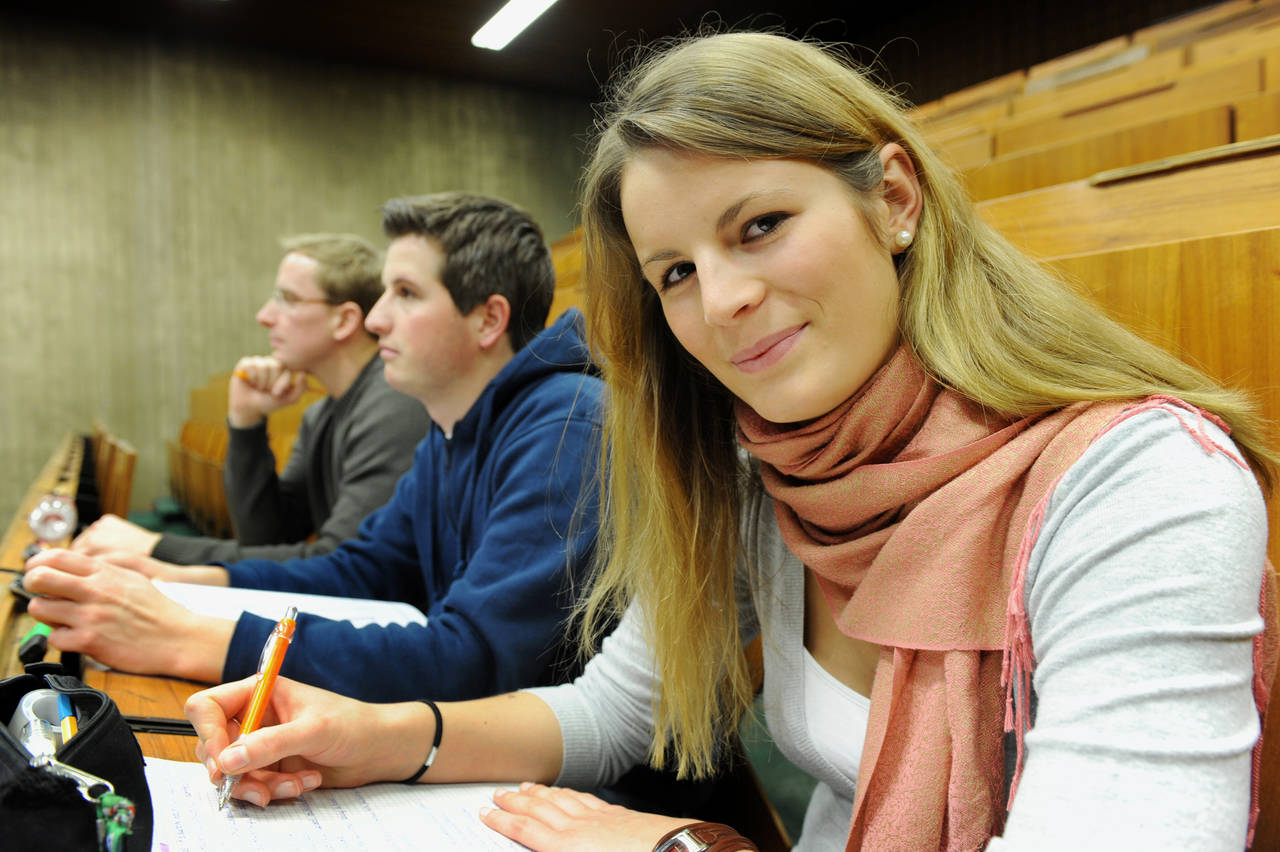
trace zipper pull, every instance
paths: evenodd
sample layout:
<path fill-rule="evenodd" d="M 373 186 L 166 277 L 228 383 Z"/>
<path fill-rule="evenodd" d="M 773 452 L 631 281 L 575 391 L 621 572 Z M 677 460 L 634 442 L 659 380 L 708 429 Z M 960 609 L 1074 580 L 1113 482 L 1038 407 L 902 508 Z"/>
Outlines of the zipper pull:
<path fill-rule="evenodd" d="M 31 766 L 44 769 L 56 775 L 67 778 L 75 782 L 83 798 L 87 801 L 96 804 L 101 797 L 108 793 L 114 793 L 114 787 L 109 781 L 59 761 L 50 755 L 40 755 L 32 758 L 30 762 Z"/>

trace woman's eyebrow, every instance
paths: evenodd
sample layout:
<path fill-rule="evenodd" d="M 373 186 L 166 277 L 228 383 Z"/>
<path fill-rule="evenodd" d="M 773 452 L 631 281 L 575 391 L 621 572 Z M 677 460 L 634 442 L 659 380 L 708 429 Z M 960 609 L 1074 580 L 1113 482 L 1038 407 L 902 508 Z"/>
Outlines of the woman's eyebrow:
<path fill-rule="evenodd" d="M 716 222 L 716 231 L 722 230 L 725 227 L 732 221 L 737 218 L 745 206 L 761 196 L 767 195 L 777 190 L 760 190 L 748 194 L 737 201 L 724 210 Z"/>
<path fill-rule="evenodd" d="M 715 230 L 719 231 L 723 229 L 731 222 L 738 217 L 745 206 L 758 198 L 780 192 L 780 188 L 769 190 L 759 190 L 748 194 L 727 207 L 717 219 Z M 677 257 L 678 253 L 672 250 L 663 250 L 652 255 L 640 264 L 642 269 L 655 262 L 669 260 Z"/>
<path fill-rule="evenodd" d="M 672 250 L 663 250 L 652 255 L 641 263 L 642 269 L 656 262 L 669 260 L 678 256 L 678 253 Z"/>

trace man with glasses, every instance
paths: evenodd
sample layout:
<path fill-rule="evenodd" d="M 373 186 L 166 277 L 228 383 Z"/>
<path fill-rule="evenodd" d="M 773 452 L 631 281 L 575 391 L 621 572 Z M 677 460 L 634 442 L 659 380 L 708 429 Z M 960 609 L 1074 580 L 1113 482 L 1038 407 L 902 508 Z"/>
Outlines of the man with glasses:
<path fill-rule="evenodd" d="M 391 388 L 386 382 L 376 339 L 364 327 L 365 317 L 382 293 L 380 252 L 357 236 L 318 234 L 286 238 L 273 292 L 257 314 L 257 322 L 268 330 L 271 355 L 241 358 L 229 383 L 228 410 L 229 439 L 223 477 L 237 540 L 157 534 L 110 514 L 94 523 L 73 542 L 72 549 L 88 554 L 119 553 L 148 554 L 172 564 L 199 564 L 256 559 L 284 560 L 329 552 L 355 534 L 363 518 L 388 501 L 400 476 L 411 466 L 415 445 L 425 436 L 429 422 L 421 403 Z M 267 415 L 300 400 L 310 375 L 320 382 L 329 395 L 306 410 L 286 468 L 278 475 L 267 431 Z"/>

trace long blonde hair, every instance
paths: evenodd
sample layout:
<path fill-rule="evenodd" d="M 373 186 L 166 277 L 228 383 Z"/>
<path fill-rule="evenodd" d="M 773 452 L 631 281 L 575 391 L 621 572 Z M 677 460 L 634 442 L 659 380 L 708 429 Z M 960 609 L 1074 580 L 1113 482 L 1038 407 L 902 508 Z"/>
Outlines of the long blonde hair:
<path fill-rule="evenodd" d="M 633 600 L 639 603 L 662 682 L 650 761 L 675 764 L 682 774 L 711 771 L 718 746 L 733 730 L 753 697 L 742 651 L 733 592 L 740 506 L 751 482 L 736 453 L 731 395 L 679 346 L 667 327 L 654 291 L 641 277 L 620 209 L 620 175 L 633 152 L 650 147 L 739 159 L 786 158 L 812 162 L 840 176 L 866 198 L 880 187 L 878 150 L 889 141 L 903 145 L 914 163 L 925 200 L 915 240 L 899 265 L 902 334 L 935 380 L 1004 415 L 1028 415 L 1083 401 L 1170 394 L 1222 416 L 1265 486 L 1278 457 L 1264 445 L 1262 423 L 1249 400 L 1127 331 L 980 221 L 955 172 L 932 153 L 895 98 L 827 48 L 766 33 L 731 33 L 687 39 L 652 54 L 616 84 L 583 179 L 585 298 L 589 342 L 602 364 L 610 398 L 605 422 L 601 537 L 595 583 L 580 608 L 588 643 Z"/>

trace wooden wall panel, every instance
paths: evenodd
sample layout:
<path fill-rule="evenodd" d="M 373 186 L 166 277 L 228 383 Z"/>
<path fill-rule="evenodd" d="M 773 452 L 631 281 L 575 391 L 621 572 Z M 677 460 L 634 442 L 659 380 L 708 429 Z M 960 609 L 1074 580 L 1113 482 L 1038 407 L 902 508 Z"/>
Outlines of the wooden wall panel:
<path fill-rule="evenodd" d="M 1134 127 L 1090 136 L 1060 144 L 1016 152 L 993 160 L 965 174 L 965 181 L 974 200 L 984 200 L 1088 177 L 1098 172 L 1232 143 L 1232 113 L 1227 105 L 1196 111 Z"/>
<path fill-rule="evenodd" d="M 962 171 L 979 167 L 991 160 L 992 138 L 990 134 L 976 128 L 971 132 L 943 140 L 937 140 L 933 143 L 936 152 L 945 156 L 955 168 Z"/>
<path fill-rule="evenodd" d="M 1250 20 L 1260 10 L 1253 0 L 1228 0 L 1220 3 L 1206 5 L 1203 9 L 1188 12 L 1165 21 L 1137 30 L 1133 36 L 1133 42 L 1140 44 L 1146 43 L 1159 44 L 1185 38 L 1203 38 L 1205 33 L 1216 32 L 1218 27 L 1229 27 L 1236 20 Z"/>
<path fill-rule="evenodd" d="M 1280 228 L 1274 228 L 1056 259 L 1051 265 L 1083 286 L 1107 311 L 1147 338 L 1198 367 L 1221 382 L 1250 391 L 1260 403 L 1263 415 L 1271 422 L 1271 445 L 1280 446 L 1280 340 L 1274 333 L 1275 318 L 1280 315 Z M 1269 502 L 1270 536 L 1269 554 L 1274 564 L 1280 564 L 1280 494 Z"/>
<path fill-rule="evenodd" d="M 1028 81 L 1058 76 L 1066 72 L 1095 63 L 1123 52 L 1131 46 L 1131 38 L 1127 35 L 1122 35 L 1108 40 L 1102 43 L 1036 64 L 1027 69 L 1027 77 Z"/>
<path fill-rule="evenodd" d="M 582 233 L 580 227 L 551 245 L 556 274 L 556 289 L 548 320 L 549 324 L 567 309 L 574 307 L 581 309 L 583 305 L 582 276 L 584 263 Z"/>
<path fill-rule="evenodd" d="M 1168 170 L 1093 185 L 1083 180 L 978 203 L 979 216 L 1029 255 L 1046 258 L 1197 238 L 1211 234 L 1260 229 L 1280 226 L 1280 156 L 1276 149 L 1243 152 L 1230 145 L 1218 158 L 1196 163 L 1172 164 Z"/>
<path fill-rule="evenodd" d="M 1184 63 L 1181 51 L 1165 51 L 1122 67 L 1062 85 L 1022 95 L 1012 102 L 1012 115 L 1019 117 L 1061 113 L 1077 107 L 1086 106 L 1115 97 L 1117 92 L 1135 91 L 1166 83 L 1174 79 L 1183 69 Z"/>
<path fill-rule="evenodd" d="M 1263 94 L 1242 100 L 1235 105 L 1236 127 L 1236 138 L 1242 141 L 1280 134 L 1280 91 Z"/>
<path fill-rule="evenodd" d="M 1189 65 L 1207 65 L 1228 60 L 1232 58 L 1260 54 L 1280 47 L 1280 5 L 1272 5 L 1258 10 L 1268 16 L 1251 26 L 1190 44 L 1188 48 Z"/>
<path fill-rule="evenodd" d="M 382 243 L 377 207 L 390 196 L 462 188 L 509 198 L 533 212 L 551 242 L 571 230 L 582 135 L 591 120 L 588 103 L 401 72 L 319 65 L 104 37 L 65 36 L 36 28 L 0 27 L 0 188 L 0 374 L 5 403 L 0 410 L 0 516 L 7 517 L 61 433 L 87 429 L 96 416 L 140 450 L 133 504 L 142 507 L 165 490 L 165 440 L 174 438 L 187 411 L 188 392 L 247 353 L 266 351 L 266 337 L 253 316 L 271 289 L 282 235 L 308 231 L 350 231 Z"/>
<path fill-rule="evenodd" d="M 1145 88 L 1120 90 L 1090 109 L 1082 107 L 1054 116 L 1031 119 L 1024 123 L 1009 123 L 995 129 L 995 154 L 999 155 L 1155 120 L 1194 109 L 1226 103 L 1261 92 L 1263 84 L 1263 64 L 1261 59 L 1251 59 L 1197 73 L 1190 73 L 1171 81 Z"/>

